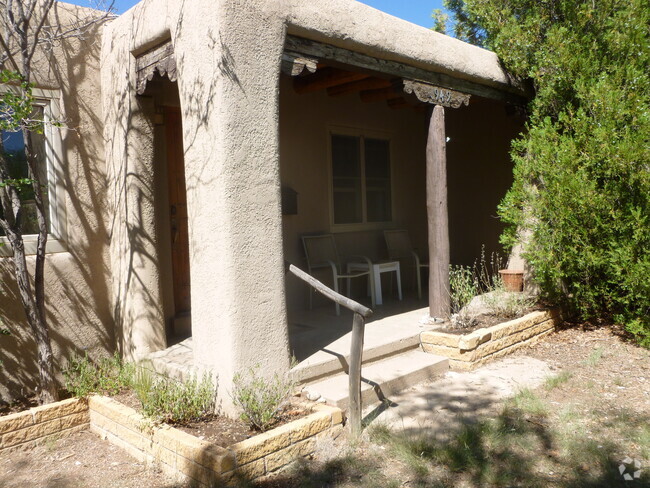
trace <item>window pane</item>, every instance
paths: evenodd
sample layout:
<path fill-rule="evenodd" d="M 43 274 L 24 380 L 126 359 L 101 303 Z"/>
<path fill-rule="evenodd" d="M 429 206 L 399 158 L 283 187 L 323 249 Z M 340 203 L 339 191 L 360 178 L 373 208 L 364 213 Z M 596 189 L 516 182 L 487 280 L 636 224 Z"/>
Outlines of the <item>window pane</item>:
<path fill-rule="evenodd" d="M 351 136 L 332 135 L 331 142 L 332 154 L 333 193 L 334 213 L 334 224 L 358 223 L 362 222 L 361 176 L 360 157 L 360 138 Z"/>
<path fill-rule="evenodd" d="M 21 132 L 0 131 L 0 151 L 7 164 L 10 178 L 28 178 L 28 168 L 24 148 L 23 136 Z M 23 202 L 21 230 L 25 234 L 38 234 L 38 227 L 36 209 L 34 201 L 34 193 L 30 185 L 26 185 L 20 189 L 20 195 Z M 47 190 L 47 169 L 45 153 L 45 139 L 43 134 L 32 133 L 33 149 L 37 157 L 39 170 L 39 178 L 43 188 L 43 194 L 47 221 L 49 227 L 49 206 Z M 43 108 L 39 107 L 37 116 L 43 117 Z M 0 208 L 0 216 L 3 212 Z M 1 229 L 0 235 L 4 235 Z"/>
<path fill-rule="evenodd" d="M 390 161 L 390 146 L 389 141 L 377 139 L 364 139 L 365 159 L 366 193 L 367 222 L 386 222 L 392 220 L 391 205 L 391 184 Z"/>

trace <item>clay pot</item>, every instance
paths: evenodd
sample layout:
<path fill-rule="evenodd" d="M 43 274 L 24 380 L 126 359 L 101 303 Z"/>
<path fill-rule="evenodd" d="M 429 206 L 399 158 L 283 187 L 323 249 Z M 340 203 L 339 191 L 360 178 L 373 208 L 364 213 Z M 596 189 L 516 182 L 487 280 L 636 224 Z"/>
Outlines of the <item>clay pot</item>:
<path fill-rule="evenodd" d="M 499 270 L 504 286 L 507 291 L 516 292 L 523 292 L 523 284 L 524 270 L 506 270 Z"/>

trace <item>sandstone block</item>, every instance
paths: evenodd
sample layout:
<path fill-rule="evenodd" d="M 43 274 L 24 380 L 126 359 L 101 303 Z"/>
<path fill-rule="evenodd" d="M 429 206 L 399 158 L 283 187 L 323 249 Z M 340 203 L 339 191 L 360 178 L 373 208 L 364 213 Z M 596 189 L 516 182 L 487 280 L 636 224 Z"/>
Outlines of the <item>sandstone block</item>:
<path fill-rule="evenodd" d="M 230 472 L 223 475 L 223 480 L 227 483 L 234 483 L 242 479 L 251 480 L 258 478 L 266 474 L 265 461 L 264 459 L 259 459 L 249 463 L 245 464 Z"/>
<path fill-rule="evenodd" d="M 286 428 L 289 424 L 285 425 L 273 430 L 235 444 L 230 447 L 234 454 L 238 466 L 248 464 L 255 460 L 281 449 L 291 444 L 291 430 Z"/>
<path fill-rule="evenodd" d="M 84 400 L 76 398 L 72 398 L 49 404 L 36 407 L 31 409 L 34 418 L 34 422 L 38 423 L 69 415 L 87 410 L 87 402 Z"/>
<path fill-rule="evenodd" d="M 30 411 L 25 411 L 23 412 L 15 413 L 0 418 L 0 434 L 16 430 L 27 427 L 33 424 L 33 417 Z"/>
<path fill-rule="evenodd" d="M 270 454 L 265 458 L 266 464 L 266 469 L 267 473 L 274 471 L 283 467 L 301 457 L 308 456 L 314 452 L 316 438 L 309 438 L 298 443 L 287 447 L 277 452 Z"/>
<path fill-rule="evenodd" d="M 458 343 L 460 338 L 460 335 L 451 334 L 433 331 L 425 331 L 420 334 L 420 339 L 421 343 L 426 343 L 449 347 L 458 347 Z"/>
<path fill-rule="evenodd" d="M 89 419 L 88 410 L 79 412 L 60 418 L 60 430 L 68 429 L 72 427 L 89 423 Z"/>
<path fill-rule="evenodd" d="M 550 312 L 546 311 L 536 311 L 519 318 L 496 325 L 487 329 L 492 333 L 492 339 L 494 340 L 502 338 L 536 325 L 551 318 Z"/>
<path fill-rule="evenodd" d="M 331 426 L 331 414 L 328 412 L 318 412 L 285 425 L 291 427 L 290 438 L 292 443 L 294 443 L 312 436 L 327 429 Z"/>
<path fill-rule="evenodd" d="M 469 334 L 460 337 L 458 343 L 458 347 L 463 350 L 472 350 L 491 339 L 491 333 L 487 329 L 483 328 L 476 330 Z"/>

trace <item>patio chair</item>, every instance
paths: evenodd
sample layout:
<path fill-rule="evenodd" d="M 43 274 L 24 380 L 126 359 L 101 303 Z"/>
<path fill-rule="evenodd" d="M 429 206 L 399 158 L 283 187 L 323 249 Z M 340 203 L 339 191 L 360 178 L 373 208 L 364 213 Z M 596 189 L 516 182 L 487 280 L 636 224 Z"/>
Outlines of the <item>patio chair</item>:
<path fill-rule="evenodd" d="M 350 295 L 351 279 L 360 277 L 367 276 L 368 283 L 373 309 L 375 305 L 374 283 L 372 277 L 372 263 L 369 258 L 360 255 L 347 257 L 347 262 L 361 262 L 367 264 L 367 270 L 343 273 L 342 262 L 338 253 L 334 237 L 331 233 L 322 235 L 309 235 L 302 236 L 302 240 L 307 260 L 308 273 L 313 274 L 313 269 L 326 268 L 331 269 L 333 278 L 333 285 L 334 291 L 339 292 L 339 285 L 338 283 L 340 279 L 347 279 L 347 294 Z M 312 308 L 313 290 L 310 286 L 310 309 Z M 340 316 L 340 307 L 338 303 L 336 305 L 336 313 Z"/>
<path fill-rule="evenodd" d="M 429 268 L 429 263 L 425 262 L 421 262 L 419 255 L 413 247 L 410 240 L 409 234 L 407 230 L 385 230 L 384 235 L 388 251 L 389 258 L 398 260 L 401 259 L 412 259 L 414 264 L 417 285 L 418 299 L 422 299 L 421 280 L 420 268 Z"/>

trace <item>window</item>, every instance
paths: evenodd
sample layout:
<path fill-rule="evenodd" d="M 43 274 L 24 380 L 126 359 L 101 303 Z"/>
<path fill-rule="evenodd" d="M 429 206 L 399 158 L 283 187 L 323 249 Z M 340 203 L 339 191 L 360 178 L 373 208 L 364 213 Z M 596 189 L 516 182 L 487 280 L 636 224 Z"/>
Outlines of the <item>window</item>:
<path fill-rule="evenodd" d="M 38 159 L 40 172 L 39 176 L 43 189 L 49 233 L 47 247 L 47 252 L 59 252 L 65 250 L 62 242 L 64 215 L 62 207 L 57 200 L 57 194 L 62 194 L 57 174 L 61 161 L 61 130 L 46 123 L 43 134 L 32 134 L 35 153 Z M 28 174 L 22 132 L 0 131 L 0 148 L 8 164 L 10 176 L 14 178 L 26 178 Z M 33 191 L 27 186 L 20 192 L 23 203 L 22 231 L 27 254 L 32 254 L 36 252 L 36 244 L 38 229 Z M 47 122 L 53 120 L 61 120 L 61 115 L 56 102 L 58 95 L 55 91 L 34 89 L 36 112 L 35 117 L 41 118 Z M 0 246 L 0 256 L 10 255 L 11 251 L 10 245 Z M 1 229 L 0 231 L 0 243 L 7 242 Z"/>
<path fill-rule="evenodd" d="M 337 225 L 354 224 L 373 224 L 392 221 L 390 145 L 390 140 L 362 135 L 348 135 L 331 133 L 333 223 Z"/>

